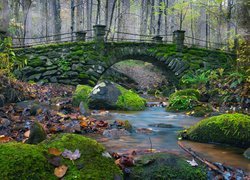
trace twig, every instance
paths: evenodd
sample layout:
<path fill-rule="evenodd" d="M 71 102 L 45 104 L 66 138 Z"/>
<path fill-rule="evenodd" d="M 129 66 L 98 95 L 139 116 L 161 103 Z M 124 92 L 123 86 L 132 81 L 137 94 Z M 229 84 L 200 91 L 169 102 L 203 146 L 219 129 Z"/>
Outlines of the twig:
<path fill-rule="evenodd" d="M 151 154 L 153 151 L 152 142 L 150 137 L 149 135 L 150 146 Z"/>

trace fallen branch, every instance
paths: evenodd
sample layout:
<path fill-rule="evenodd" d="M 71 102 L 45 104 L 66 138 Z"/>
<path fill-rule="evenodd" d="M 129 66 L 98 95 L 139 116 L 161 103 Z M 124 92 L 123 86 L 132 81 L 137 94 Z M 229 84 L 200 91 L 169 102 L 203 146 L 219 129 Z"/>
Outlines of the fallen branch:
<path fill-rule="evenodd" d="M 213 171 L 224 177 L 226 179 L 237 179 L 241 178 L 245 180 L 249 180 L 250 178 L 249 176 L 244 173 L 241 169 L 237 169 L 230 167 L 224 165 L 219 163 L 212 163 L 203 158 L 202 158 L 198 155 L 190 148 L 186 148 L 181 141 L 178 141 L 178 145 L 185 151 L 189 154 L 191 155 L 207 166 Z"/>

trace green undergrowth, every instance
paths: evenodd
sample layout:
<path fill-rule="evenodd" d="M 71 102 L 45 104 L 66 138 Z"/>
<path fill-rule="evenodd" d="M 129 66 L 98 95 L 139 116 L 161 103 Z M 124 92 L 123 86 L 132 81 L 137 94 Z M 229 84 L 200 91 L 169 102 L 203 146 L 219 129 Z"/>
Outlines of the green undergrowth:
<path fill-rule="evenodd" d="M 185 90 L 181 90 L 177 91 L 169 96 L 169 104 L 166 108 L 167 111 L 186 111 L 191 110 L 196 106 L 198 105 L 198 100 L 200 96 L 200 94 L 198 90 L 192 89 L 187 89 Z"/>
<path fill-rule="evenodd" d="M 88 99 L 89 96 L 92 90 L 92 87 L 91 87 L 87 85 L 78 85 L 76 88 L 76 89 L 73 95 L 73 100 L 72 102 L 73 106 L 79 106 L 79 105 L 81 101 L 85 103 L 87 103 Z"/>
<path fill-rule="evenodd" d="M 250 116 L 236 113 L 234 114 L 225 114 L 208 118 L 205 119 L 199 122 L 195 125 L 191 127 L 187 130 L 187 135 L 188 139 L 200 142 L 215 143 L 219 143 L 226 144 L 234 146 L 243 147 L 247 148 L 250 147 Z"/>
<path fill-rule="evenodd" d="M 144 110 L 145 108 L 146 100 L 138 95 L 139 94 L 134 93 L 132 90 L 128 90 L 124 88 L 121 86 L 117 85 L 118 89 L 121 91 L 121 95 L 118 98 L 117 103 L 116 101 L 117 109 L 126 110 L 136 111 L 139 110 Z"/>
<path fill-rule="evenodd" d="M 138 161 L 135 166 L 131 168 L 131 172 L 130 179 L 146 180 L 153 179 L 176 179 L 187 180 L 196 179 L 203 180 L 207 179 L 206 176 L 206 172 L 204 167 L 203 166 L 193 167 L 187 163 L 184 159 L 175 155 L 159 153 L 155 154 L 142 156 Z"/>

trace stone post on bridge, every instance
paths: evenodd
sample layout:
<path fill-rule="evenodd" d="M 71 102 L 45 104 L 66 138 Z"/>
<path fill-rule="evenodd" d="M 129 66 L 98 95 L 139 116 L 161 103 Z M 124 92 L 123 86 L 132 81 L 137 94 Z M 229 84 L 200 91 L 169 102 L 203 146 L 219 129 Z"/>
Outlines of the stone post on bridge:
<path fill-rule="evenodd" d="M 176 49 L 177 51 L 182 52 L 182 51 L 184 47 L 185 31 L 179 30 L 177 30 L 173 32 L 173 43 L 177 44 L 176 45 Z"/>
<path fill-rule="evenodd" d="M 86 41 L 86 36 L 87 32 L 85 31 L 80 31 L 76 32 L 76 40 L 79 41 Z"/>
<path fill-rule="evenodd" d="M 162 43 L 163 42 L 162 39 L 164 38 L 158 35 L 157 35 L 152 38 L 152 39 L 154 43 Z"/>
<path fill-rule="evenodd" d="M 105 30 L 106 26 L 104 25 L 95 25 L 93 26 L 94 30 L 94 40 L 97 42 L 104 42 Z"/>

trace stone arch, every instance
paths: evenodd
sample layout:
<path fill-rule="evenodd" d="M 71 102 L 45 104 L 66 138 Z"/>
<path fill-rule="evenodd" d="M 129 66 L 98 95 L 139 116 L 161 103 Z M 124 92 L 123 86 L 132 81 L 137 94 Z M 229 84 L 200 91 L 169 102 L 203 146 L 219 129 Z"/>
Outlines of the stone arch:
<path fill-rule="evenodd" d="M 122 61 L 129 60 L 129 59 L 138 60 L 151 63 L 156 66 L 160 68 L 165 75 L 172 84 L 177 85 L 180 78 L 183 74 L 183 73 L 189 66 L 184 62 L 183 62 L 181 58 L 175 56 L 163 57 L 159 57 L 149 52 L 146 47 L 123 47 L 125 48 L 120 48 L 114 49 L 112 55 L 111 55 L 106 63 L 104 70 L 100 75 L 100 77 L 113 65 Z"/>

